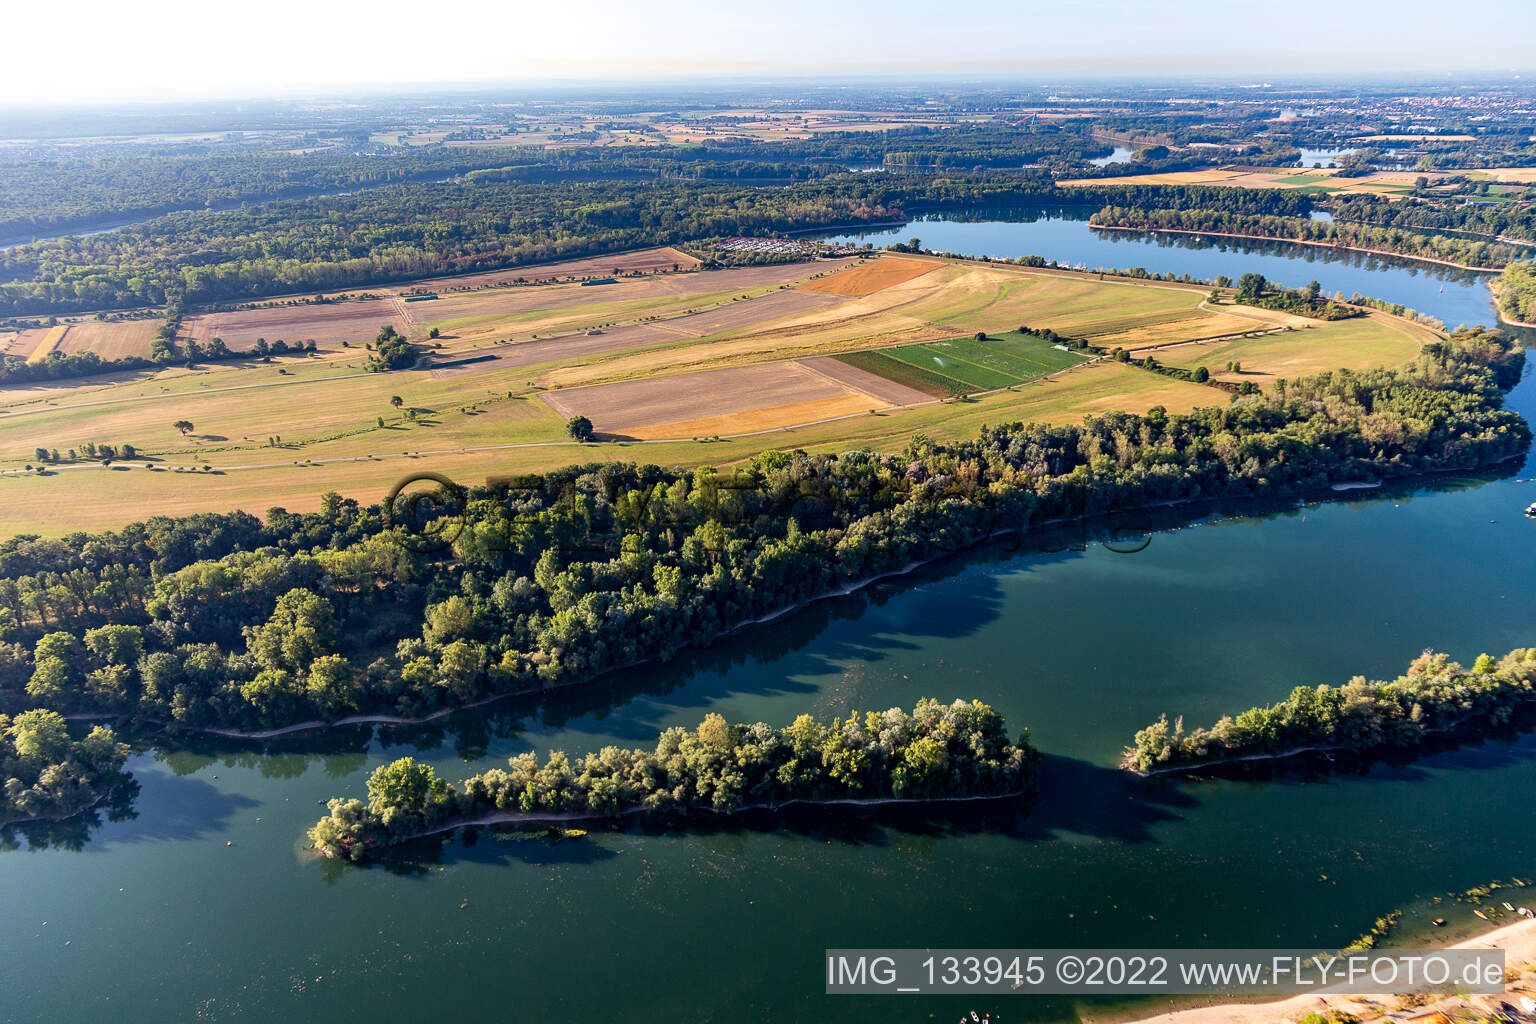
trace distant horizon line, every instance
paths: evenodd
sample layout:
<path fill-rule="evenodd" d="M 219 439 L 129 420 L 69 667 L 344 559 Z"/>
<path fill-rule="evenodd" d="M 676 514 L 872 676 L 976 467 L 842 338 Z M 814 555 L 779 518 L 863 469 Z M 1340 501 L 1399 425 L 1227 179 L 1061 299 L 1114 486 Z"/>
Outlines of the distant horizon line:
<path fill-rule="evenodd" d="M 204 107 L 230 103 L 311 101 L 503 94 L 537 89 L 557 93 L 609 93 L 661 88 L 707 90 L 762 88 L 791 84 L 804 88 L 834 89 L 880 85 L 887 87 L 983 87 L 988 88 L 1104 85 L 1161 87 L 1281 89 L 1288 85 L 1328 83 L 1434 86 L 1452 82 L 1479 84 L 1536 82 L 1536 67 L 1525 69 L 1466 69 L 1333 72 L 1329 71 L 1215 71 L 1197 74 L 1150 71 L 1061 70 L 1050 73 L 916 70 L 910 71 L 844 71 L 832 76 L 820 71 L 781 71 L 724 75 L 711 72 L 632 74 L 605 78 L 579 75 L 469 80 L 449 79 L 411 83 L 391 82 L 310 83 L 201 94 L 147 91 L 138 95 L 60 95 L 49 99 L 0 97 L 0 109 L 8 111 L 175 106 Z"/>

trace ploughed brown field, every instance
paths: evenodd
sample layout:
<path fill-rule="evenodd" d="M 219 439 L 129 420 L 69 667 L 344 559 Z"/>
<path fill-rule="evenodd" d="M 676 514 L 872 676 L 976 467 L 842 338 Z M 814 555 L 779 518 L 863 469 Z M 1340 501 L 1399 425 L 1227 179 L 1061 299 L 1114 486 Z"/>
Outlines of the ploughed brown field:
<path fill-rule="evenodd" d="M 690 437 L 743 433 L 886 408 L 892 404 L 800 361 L 776 362 L 549 392 L 540 397 L 562 416 L 586 415 L 600 435 L 645 439 Z"/>
<path fill-rule="evenodd" d="M 936 263 L 887 256 L 830 277 L 813 281 L 801 286 L 802 289 L 851 297 L 862 297 L 916 278 L 937 269 Z"/>
<path fill-rule="evenodd" d="M 314 339 L 320 348 L 339 348 L 344 340 L 360 349 L 375 338 L 383 324 L 390 324 L 403 334 L 407 329 L 407 321 L 401 314 L 399 300 L 391 298 L 263 308 L 192 316 L 184 321 L 183 333 L 204 345 L 216 337 L 222 338 L 227 347 L 236 351 L 249 350 L 260 337 L 272 342 L 281 339 L 292 345 Z"/>

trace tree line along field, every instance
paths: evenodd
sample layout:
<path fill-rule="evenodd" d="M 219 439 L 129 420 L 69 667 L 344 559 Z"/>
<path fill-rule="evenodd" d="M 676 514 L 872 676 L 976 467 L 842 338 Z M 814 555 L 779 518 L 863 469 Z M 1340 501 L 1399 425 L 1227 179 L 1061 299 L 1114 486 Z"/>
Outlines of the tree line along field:
<path fill-rule="evenodd" d="M 407 304 L 413 341 L 437 327 L 436 347 L 413 369 L 371 374 L 364 369 L 377 318 L 360 317 L 356 336 L 333 327 L 354 302 L 291 305 L 214 316 L 281 315 L 291 342 L 315 336 L 317 352 L 0 389 L 0 532 L 56 532 L 115 525 L 151 514 L 217 509 L 314 508 L 328 489 L 375 502 L 403 476 L 426 469 L 467 480 L 592 460 L 728 465 L 769 448 L 898 448 L 913 436 L 964 437 L 983 424 L 1025 419 L 1066 424 L 1106 411 L 1184 410 L 1231 400 L 1227 392 L 1058 347 L 1038 337 L 1043 329 L 1092 342 L 1141 339 L 1165 366 L 1206 366 L 1217 379 L 1260 383 L 1332 366 L 1362 367 L 1405 362 L 1432 333 L 1386 314 L 1326 324 L 1227 302 L 1211 306 L 1207 288 L 938 258 L 883 256 L 716 271 L 683 271 L 595 286 L 567 283 L 480 289 Z M 81 454 L 85 443 L 134 446 L 135 456 L 106 466 Z M 577 414 L 589 417 L 604 445 L 579 445 L 566 434 L 565 420 Z M 145 330 L 154 320 L 100 325 Z"/>

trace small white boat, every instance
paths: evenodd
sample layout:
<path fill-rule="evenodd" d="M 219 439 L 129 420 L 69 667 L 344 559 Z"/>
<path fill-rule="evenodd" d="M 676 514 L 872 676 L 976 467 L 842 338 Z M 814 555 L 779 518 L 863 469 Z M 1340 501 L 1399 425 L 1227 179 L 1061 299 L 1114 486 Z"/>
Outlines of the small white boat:
<path fill-rule="evenodd" d="M 1529 517 L 1536 518 L 1536 503 L 1534 503 L 1525 510 L 1525 514 Z"/>
<path fill-rule="evenodd" d="M 1507 912 L 1514 913 L 1515 909 L 1508 901 L 1502 902 L 1502 906 Z"/>
<path fill-rule="evenodd" d="M 1521 916 L 1527 918 L 1536 918 L 1536 913 L 1533 913 L 1529 908 L 1523 907 L 1519 907 L 1517 913 Z"/>
<path fill-rule="evenodd" d="M 1473 910 L 1474 915 L 1484 920 L 1491 920 L 1483 911 L 1479 910 Z"/>

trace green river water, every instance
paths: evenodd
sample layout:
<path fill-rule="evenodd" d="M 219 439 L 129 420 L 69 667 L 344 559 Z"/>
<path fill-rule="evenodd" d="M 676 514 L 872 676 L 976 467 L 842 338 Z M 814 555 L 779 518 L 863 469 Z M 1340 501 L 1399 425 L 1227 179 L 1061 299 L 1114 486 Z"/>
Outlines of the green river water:
<path fill-rule="evenodd" d="M 1529 467 L 1497 478 L 1445 479 L 1281 510 L 1203 509 L 1165 522 L 1144 552 L 1124 555 L 1067 533 L 1054 554 L 987 547 L 810 607 L 664 665 L 624 672 L 541 705 L 507 702 L 424 730 L 353 729 L 272 744 L 142 748 L 129 765 L 141 784 L 128 814 L 17 841 L 0 855 L 0 1021 L 774 1021 L 950 1021 L 973 1009 L 1003 1021 L 1072 1019 L 1083 1007 L 1036 997 L 827 997 L 822 990 L 826 947 L 1327 946 L 1350 941 L 1391 908 L 1408 908 L 1407 933 L 1423 927 L 1432 896 L 1535 870 L 1536 734 L 1509 732 L 1422 759 L 1324 779 L 1289 773 L 1271 781 L 1141 782 L 1113 769 L 1130 734 L 1166 710 L 1197 723 L 1286 694 L 1293 685 L 1396 673 L 1429 644 L 1463 659 L 1536 642 L 1536 523 L 1520 514 L 1536 497 Z M 417 847 L 384 868 L 319 863 L 304 850 L 303 833 L 329 795 L 360 794 L 373 767 L 409 752 L 456 780 L 530 747 L 584 752 L 608 743 L 650 744 L 661 728 L 696 725 L 706 712 L 783 724 L 799 714 L 906 706 L 921 696 L 983 698 L 1031 733 L 1046 756 L 1040 805 L 917 815 L 808 812 L 740 820 L 679 836 L 631 824 L 564 841 L 483 831 Z M 1536 418 L 1536 384 L 1529 375 L 1510 402 Z M 1478 925 L 1467 908 L 1439 906 L 1456 930 Z M 1379 294 L 1417 274 L 1384 264 Z"/>

